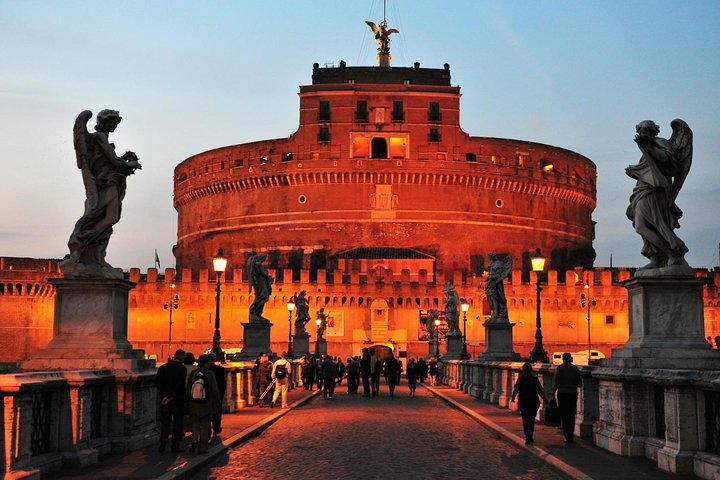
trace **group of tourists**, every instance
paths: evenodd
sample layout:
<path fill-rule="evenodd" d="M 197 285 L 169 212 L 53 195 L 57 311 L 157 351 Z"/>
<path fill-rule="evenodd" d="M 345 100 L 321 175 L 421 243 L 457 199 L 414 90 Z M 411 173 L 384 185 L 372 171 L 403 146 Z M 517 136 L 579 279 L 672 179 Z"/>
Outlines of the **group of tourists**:
<path fill-rule="evenodd" d="M 217 436 L 222 432 L 222 402 L 226 389 L 225 369 L 218 363 L 223 359 L 218 359 L 213 352 L 200 355 L 196 361 L 193 353 L 178 349 L 170 361 L 158 368 L 156 376 L 156 386 L 160 403 L 161 430 L 158 451 L 162 453 L 166 448 L 170 436 L 171 452 L 181 452 L 180 444 L 187 431 L 188 418 L 192 437 L 189 452 L 207 453 L 210 435 Z"/>

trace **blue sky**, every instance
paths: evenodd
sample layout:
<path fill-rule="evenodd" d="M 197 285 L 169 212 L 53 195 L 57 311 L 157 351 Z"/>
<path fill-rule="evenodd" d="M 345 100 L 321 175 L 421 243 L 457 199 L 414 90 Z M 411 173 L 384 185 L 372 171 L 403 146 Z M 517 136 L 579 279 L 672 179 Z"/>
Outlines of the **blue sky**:
<path fill-rule="evenodd" d="M 176 215 L 171 203 L 173 167 L 192 154 L 221 146 L 289 136 L 298 125 L 298 86 L 311 83 L 312 63 L 375 65 L 375 46 L 364 20 L 382 21 L 383 1 L 306 0 L 262 1 L 124 1 L 120 2 L 0 0 L 0 161 L 3 187 L 0 192 L 0 256 L 63 257 L 68 236 L 83 210 L 84 193 L 72 146 L 72 124 L 81 110 L 119 109 L 124 120 L 112 138 L 119 151 L 134 150 L 144 168 L 129 180 L 123 214 L 107 249 L 109 263 L 126 268 L 152 266 L 157 247 L 163 268 L 173 265 L 171 250 L 176 234 Z M 564 147 L 589 157 L 598 167 L 598 205 L 595 211 L 597 266 L 607 266 L 612 253 L 614 266 L 642 266 L 641 241 L 624 214 L 634 182 L 624 174 L 624 167 L 637 161 L 640 155 L 633 141 L 635 123 L 649 118 L 661 125 L 661 136 L 671 136 L 670 120 L 683 117 L 694 131 L 694 165 L 677 202 L 685 214 L 677 233 L 691 248 L 687 258 L 692 266 L 710 268 L 718 264 L 720 172 L 716 165 L 720 142 L 720 1 L 611 0 L 602 2 L 554 1 L 492 1 L 388 0 L 387 19 L 401 34 L 390 37 L 394 66 L 410 66 L 416 61 L 432 69 L 450 63 L 453 84 L 461 86 L 461 126 L 471 135 L 521 139 Z"/>

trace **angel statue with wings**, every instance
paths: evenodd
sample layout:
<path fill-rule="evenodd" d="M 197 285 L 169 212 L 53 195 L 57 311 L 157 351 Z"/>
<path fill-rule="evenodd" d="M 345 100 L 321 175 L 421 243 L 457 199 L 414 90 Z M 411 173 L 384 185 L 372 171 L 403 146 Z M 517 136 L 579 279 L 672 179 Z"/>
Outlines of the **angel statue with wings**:
<path fill-rule="evenodd" d="M 302 290 L 299 294 L 295 294 L 292 299 L 295 306 L 296 315 L 295 322 L 296 333 L 302 333 L 306 332 L 305 325 L 310 321 L 309 309 L 309 305 L 305 290 Z"/>
<path fill-rule="evenodd" d="M 651 120 L 641 121 L 636 127 L 635 140 L 642 154 L 639 164 L 626 167 L 626 174 L 637 181 L 632 193 L 626 214 L 631 221 L 636 231 L 643 239 L 642 255 L 651 261 L 638 271 L 675 266 L 689 268 L 684 258 L 688 250 L 684 242 L 674 234 L 674 230 L 680 226 L 678 221 L 682 214 L 675 201 L 691 167 L 692 159 L 692 132 L 687 123 L 680 119 L 676 119 L 671 122 L 673 133 L 669 140 L 657 137 L 661 128 Z"/>
<path fill-rule="evenodd" d="M 249 258 L 246 265 L 246 274 L 249 285 L 249 293 L 255 292 L 254 302 L 249 306 L 249 318 L 250 322 L 269 322 L 262 316 L 265 304 L 269 299 L 272 292 L 272 287 L 273 279 L 269 274 L 266 268 L 263 264 L 267 257 L 267 253 L 253 254 Z"/>
<path fill-rule="evenodd" d="M 141 166 L 135 153 L 129 151 L 119 157 L 116 153 L 114 145 L 108 139 L 109 134 L 115 131 L 121 119 L 118 111 L 105 109 L 99 112 L 96 119 L 95 132 L 91 134 L 87 130 L 87 123 L 92 117 L 92 112 L 87 110 L 80 113 L 75 122 L 73 134 L 77 165 L 81 172 L 86 194 L 83 215 L 76 223 L 68 243 L 70 254 L 63 259 L 60 266 L 65 277 L 70 278 L 90 277 L 95 278 L 123 278 L 123 274 L 115 269 L 105 261 L 106 251 L 114 225 L 120 220 L 122 203 L 126 189 L 126 177 L 134 173 Z"/>
<path fill-rule="evenodd" d="M 378 52 L 385 54 L 389 53 L 390 48 L 389 45 L 389 36 L 394 33 L 401 33 L 396 29 L 387 29 L 387 23 L 384 19 L 378 27 L 373 21 L 366 21 L 366 23 L 372 30 L 375 36 L 375 38 L 378 44 Z"/>
<path fill-rule="evenodd" d="M 486 295 L 491 309 L 491 317 L 486 321 L 493 323 L 509 322 L 507 305 L 507 301 L 504 290 L 504 279 L 510 275 L 512 268 L 512 258 L 508 256 L 501 258 L 493 252 L 489 252 L 488 256 L 490 263 L 487 270 L 488 276 L 485 282 Z"/>
<path fill-rule="evenodd" d="M 450 335 L 460 333 L 459 322 L 459 316 L 458 307 L 460 302 L 458 294 L 452 282 L 448 282 L 446 288 L 442 291 L 446 291 L 445 320 L 448 326 L 448 331 L 446 335 Z"/>

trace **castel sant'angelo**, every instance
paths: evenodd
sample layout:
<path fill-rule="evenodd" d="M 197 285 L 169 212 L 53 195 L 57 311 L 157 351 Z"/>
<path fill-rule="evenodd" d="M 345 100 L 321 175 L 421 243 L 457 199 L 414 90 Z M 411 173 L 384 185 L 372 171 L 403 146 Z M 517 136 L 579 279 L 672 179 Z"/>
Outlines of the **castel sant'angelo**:
<path fill-rule="evenodd" d="M 378 35 L 378 66 L 313 66 L 311 83 L 300 87 L 299 128 L 290 137 L 216 148 L 187 158 L 174 169 L 174 204 L 179 219 L 175 253 L 177 269 L 139 271 L 130 267 L 127 276 L 138 285 L 130 292 L 128 337 L 135 347 L 162 358 L 178 346 L 198 353 L 211 347 L 215 313 L 213 256 L 221 247 L 229 260 L 220 300 L 222 348 L 242 347 L 244 323 L 253 300 L 243 268 L 252 252 L 267 253 L 266 265 L 275 282 L 264 315 L 272 321 L 271 348 L 275 353 L 287 349 L 290 322 L 287 305 L 294 294 L 306 290 L 312 315 L 322 307 L 331 317 L 325 334 L 330 355 L 357 355 L 364 346 L 387 346 L 401 357 L 428 354 L 422 319 L 429 309 L 443 309 L 448 281 L 469 305 L 465 326 L 469 353 L 475 356 L 483 352 L 485 337 L 483 322 L 490 314 L 482 282 L 490 251 L 512 259 L 512 272 L 505 281 L 509 318 L 514 325 L 514 350 L 526 357 L 536 338 L 536 274 L 531 271 L 529 257 L 538 247 L 549 261 L 539 280 L 542 286 L 542 330 L 546 351 L 576 351 L 587 348 L 589 330 L 593 347 L 609 355 L 611 348 L 623 346 L 628 337 L 627 291 L 619 284 L 632 274 L 624 268 L 593 268 L 594 211 L 596 204 L 596 165 L 584 156 L 560 147 L 519 140 L 468 135 L 460 127 L 460 87 L 452 85 L 450 65 L 437 68 L 391 66 L 388 38 Z M 0 311 L 4 320 L 0 361 L 14 361 L 48 342 L 52 335 L 54 291 L 45 279 L 60 276 L 57 260 L 2 258 L 0 262 Z M 704 291 L 707 336 L 720 335 L 717 291 L 718 275 L 697 271 L 708 280 Z M 596 302 L 588 309 L 581 305 L 581 293 Z M 313 322 L 307 328 L 314 341 Z"/>

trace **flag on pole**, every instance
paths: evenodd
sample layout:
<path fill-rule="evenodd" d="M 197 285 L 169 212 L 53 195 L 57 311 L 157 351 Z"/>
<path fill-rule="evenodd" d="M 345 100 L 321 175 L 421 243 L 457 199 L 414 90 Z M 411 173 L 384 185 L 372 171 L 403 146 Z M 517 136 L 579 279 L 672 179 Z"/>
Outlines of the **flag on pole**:
<path fill-rule="evenodd" d="M 155 249 L 155 265 L 158 270 L 160 269 L 160 262 L 158 254 L 157 249 Z"/>

